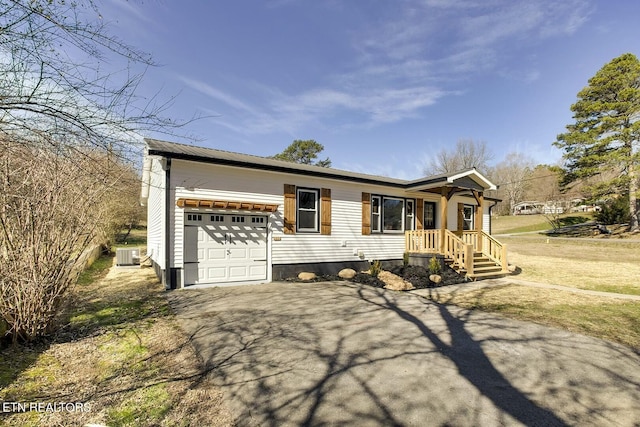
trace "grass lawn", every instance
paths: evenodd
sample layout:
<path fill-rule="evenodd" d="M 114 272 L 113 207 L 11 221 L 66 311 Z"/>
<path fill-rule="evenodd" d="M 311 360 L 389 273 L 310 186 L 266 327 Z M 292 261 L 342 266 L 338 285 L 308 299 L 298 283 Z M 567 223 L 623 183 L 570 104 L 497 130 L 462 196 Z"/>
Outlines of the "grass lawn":
<path fill-rule="evenodd" d="M 522 279 L 592 290 L 640 295 L 640 243 L 631 241 L 609 240 L 562 239 L 535 236 L 516 236 L 512 237 L 501 237 L 500 241 L 507 244 L 509 262 L 523 270 L 517 277 Z"/>
<path fill-rule="evenodd" d="M 453 304 L 470 309 L 476 309 L 503 314 L 508 317 L 559 327 L 572 331 L 605 339 L 623 344 L 640 351 L 640 302 L 576 294 L 576 293 L 551 289 L 542 289 L 516 285 L 506 285 L 499 287 L 486 288 L 471 292 L 443 295 L 433 298 L 442 303 Z"/>
<path fill-rule="evenodd" d="M 548 230 L 552 228 L 544 215 L 518 215 L 514 216 L 500 216 L 492 218 L 492 234 L 508 234 L 528 232 L 540 232 Z M 562 215 L 560 219 L 562 226 L 574 225 L 592 220 L 592 214 L 588 213 L 571 213 Z"/>
<path fill-rule="evenodd" d="M 640 302 L 607 297 L 599 297 L 552 289 L 543 289 L 510 284 L 498 287 L 490 287 L 471 292 L 444 294 L 434 298 L 439 302 L 458 305 L 467 308 L 499 313 L 514 318 L 555 326 L 621 343 L 640 351 Z M 556 284 L 582 289 L 640 295 L 640 243 L 621 240 L 558 239 L 528 235 L 499 238 L 508 246 L 508 260 L 522 270 L 515 278 L 545 283 Z"/>
<path fill-rule="evenodd" d="M 68 313 L 66 326 L 45 342 L 0 350 L 0 401 L 17 402 L 78 402 L 84 404 L 85 411 L 48 413 L 36 412 L 0 414 L 0 424 L 9 426 L 84 425 L 91 423 L 113 426 L 166 425 L 232 425 L 232 418 L 222 403 L 222 395 L 212 384 L 200 364 L 189 340 L 177 326 L 163 288 L 150 268 L 141 269 L 111 268 L 114 257 L 103 257 L 82 275 Z"/>

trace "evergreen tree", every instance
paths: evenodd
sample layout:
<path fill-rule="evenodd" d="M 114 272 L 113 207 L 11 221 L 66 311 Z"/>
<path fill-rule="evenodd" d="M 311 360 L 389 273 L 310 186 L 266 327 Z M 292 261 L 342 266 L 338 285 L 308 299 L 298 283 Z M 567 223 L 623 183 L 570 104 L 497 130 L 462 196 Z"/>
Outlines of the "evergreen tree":
<path fill-rule="evenodd" d="M 283 152 L 275 155 L 271 158 L 297 163 L 306 164 L 312 164 L 318 166 L 327 167 L 331 167 L 331 160 L 327 158 L 323 160 L 314 161 L 318 156 L 318 154 L 324 150 L 324 146 L 318 143 L 314 140 L 294 140 L 292 144 L 287 147 Z"/>
<path fill-rule="evenodd" d="M 640 129 L 640 62 L 634 54 L 626 53 L 608 63 L 588 81 L 588 85 L 578 93 L 576 103 L 570 106 L 576 122 L 567 126 L 567 132 L 559 135 L 554 145 L 564 150 L 565 170 L 564 185 L 594 177 L 585 188 L 590 191 L 591 199 L 629 197 L 630 230 L 634 231 L 639 229 L 640 211 L 638 204 L 639 177 L 638 173 L 640 156 L 638 152 Z"/>

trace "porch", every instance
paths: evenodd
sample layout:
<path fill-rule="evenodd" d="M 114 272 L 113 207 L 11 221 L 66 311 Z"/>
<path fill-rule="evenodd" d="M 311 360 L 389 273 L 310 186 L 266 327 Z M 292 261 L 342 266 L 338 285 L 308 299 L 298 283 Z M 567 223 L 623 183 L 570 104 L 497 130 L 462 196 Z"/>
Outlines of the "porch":
<path fill-rule="evenodd" d="M 494 277 L 508 274 L 507 247 L 487 233 L 481 230 L 473 230 L 453 232 L 447 229 L 434 229 L 430 230 L 414 230 L 405 232 L 405 251 L 411 254 L 441 254 L 453 269 L 473 280 L 484 277 Z"/>

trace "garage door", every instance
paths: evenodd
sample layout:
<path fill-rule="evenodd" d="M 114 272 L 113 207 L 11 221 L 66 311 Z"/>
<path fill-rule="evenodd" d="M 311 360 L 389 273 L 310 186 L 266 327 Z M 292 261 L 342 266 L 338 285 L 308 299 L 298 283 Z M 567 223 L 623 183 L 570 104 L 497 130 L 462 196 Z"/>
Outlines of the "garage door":
<path fill-rule="evenodd" d="M 241 215 L 185 213 L 184 259 L 185 279 L 185 285 L 225 283 L 233 282 L 265 280 L 267 276 L 267 217 L 256 215 Z"/>

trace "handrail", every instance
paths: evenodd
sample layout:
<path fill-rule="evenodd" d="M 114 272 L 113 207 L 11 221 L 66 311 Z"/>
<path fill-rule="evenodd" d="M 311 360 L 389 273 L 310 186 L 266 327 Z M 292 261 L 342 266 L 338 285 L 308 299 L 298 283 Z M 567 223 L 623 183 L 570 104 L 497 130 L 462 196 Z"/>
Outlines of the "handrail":
<path fill-rule="evenodd" d="M 475 251 L 480 252 L 501 267 L 503 273 L 508 272 L 507 253 L 507 245 L 500 242 L 490 235 L 483 231 L 465 231 L 459 236 L 447 229 L 443 235 L 440 230 L 413 230 L 405 232 L 405 248 L 408 253 L 439 253 L 452 260 L 455 266 L 465 269 L 468 275 L 473 275 L 474 271 L 473 260 Z"/>
<path fill-rule="evenodd" d="M 480 231 L 480 235 L 482 252 L 487 257 L 501 266 L 502 272 L 508 272 L 507 251 L 507 245 L 500 242 L 484 231 Z"/>
<path fill-rule="evenodd" d="M 467 274 L 473 274 L 473 245 L 465 243 L 462 239 L 449 230 L 445 230 L 444 243 L 444 255 L 453 260 L 454 265 L 455 265 L 466 270 Z"/>

